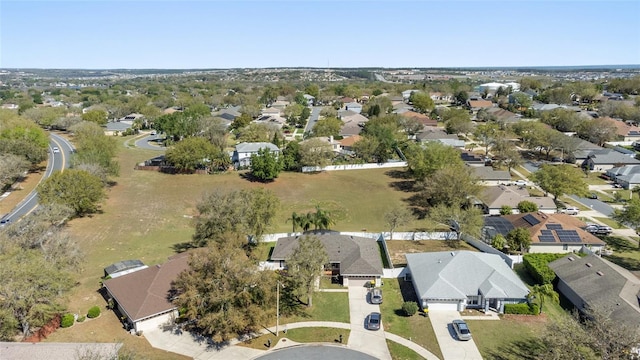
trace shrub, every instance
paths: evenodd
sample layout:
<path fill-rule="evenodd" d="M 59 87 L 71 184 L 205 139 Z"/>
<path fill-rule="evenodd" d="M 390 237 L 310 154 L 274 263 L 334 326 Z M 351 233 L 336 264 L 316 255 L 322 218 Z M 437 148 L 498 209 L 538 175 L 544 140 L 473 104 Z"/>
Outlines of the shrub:
<path fill-rule="evenodd" d="M 504 314 L 514 314 L 535 315 L 539 315 L 539 308 L 537 304 L 518 303 L 520 304 L 504 304 Z"/>
<path fill-rule="evenodd" d="M 79 316 L 76 321 L 78 322 L 82 322 L 85 321 L 86 317 L 84 316 Z"/>
<path fill-rule="evenodd" d="M 88 310 L 87 317 L 90 318 L 95 318 L 99 316 L 100 314 L 100 308 L 97 306 L 93 306 Z"/>
<path fill-rule="evenodd" d="M 68 313 L 68 314 L 63 315 L 60 325 L 63 328 L 67 328 L 73 325 L 75 321 L 75 319 L 74 314 L 72 314 Z"/>
<path fill-rule="evenodd" d="M 402 304 L 402 309 L 408 317 L 409 316 L 413 316 L 417 312 L 419 308 L 416 302 L 411 301 L 407 301 Z"/>
<path fill-rule="evenodd" d="M 554 272 L 548 267 L 548 263 L 558 259 L 567 255 L 568 254 L 528 254 L 524 255 L 523 260 L 524 266 L 538 284 L 543 285 L 552 283 L 556 276 Z"/>

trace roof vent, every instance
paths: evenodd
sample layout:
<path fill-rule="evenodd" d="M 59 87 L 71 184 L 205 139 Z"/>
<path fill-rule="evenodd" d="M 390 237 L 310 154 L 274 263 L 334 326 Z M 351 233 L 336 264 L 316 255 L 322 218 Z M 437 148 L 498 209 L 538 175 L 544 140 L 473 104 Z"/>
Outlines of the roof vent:
<path fill-rule="evenodd" d="M 452 255 L 450 256 L 455 256 L 455 252 L 452 251 L 450 254 Z"/>
<path fill-rule="evenodd" d="M 600 276 L 604 276 L 603 272 L 599 271 L 597 271 L 596 274 L 598 274 Z"/>
<path fill-rule="evenodd" d="M 568 260 L 570 261 L 574 261 L 575 259 L 574 258 L 570 256 L 569 258 L 568 256 Z"/>
<path fill-rule="evenodd" d="M 588 267 L 592 267 L 592 265 L 593 264 L 589 263 L 584 264 Z"/>

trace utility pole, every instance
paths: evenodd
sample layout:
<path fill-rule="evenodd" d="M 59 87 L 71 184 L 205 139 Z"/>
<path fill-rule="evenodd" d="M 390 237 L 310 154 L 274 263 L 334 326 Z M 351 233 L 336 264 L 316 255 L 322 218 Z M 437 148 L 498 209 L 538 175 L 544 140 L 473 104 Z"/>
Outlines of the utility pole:
<path fill-rule="evenodd" d="M 280 282 L 281 281 L 277 280 L 277 307 L 276 312 L 277 310 L 276 325 L 276 337 L 278 336 L 279 326 L 279 306 L 280 290 L 279 292 L 280 286 Z"/>

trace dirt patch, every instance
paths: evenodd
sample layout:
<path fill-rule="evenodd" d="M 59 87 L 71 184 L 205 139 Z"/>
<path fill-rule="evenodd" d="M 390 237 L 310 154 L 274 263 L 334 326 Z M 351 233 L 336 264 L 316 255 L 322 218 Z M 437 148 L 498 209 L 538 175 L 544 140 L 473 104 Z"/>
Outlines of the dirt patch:
<path fill-rule="evenodd" d="M 432 252 L 449 251 L 459 251 L 463 250 L 470 251 L 479 251 L 463 241 L 459 242 L 457 247 L 452 247 L 450 242 L 442 240 L 395 240 L 391 241 L 386 241 L 392 262 L 395 267 L 406 266 L 406 259 L 405 254 L 412 253 Z"/>
<path fill-rule="evenodd" d="M 60 326 L 61 320 L 61 314 L 57 314 L 50 322 L 39 328 L 36 332 L 30 336 L 23 339 L 22 342 L 39 342 L 45 339 L 50 335 L 56 331 Z"/>

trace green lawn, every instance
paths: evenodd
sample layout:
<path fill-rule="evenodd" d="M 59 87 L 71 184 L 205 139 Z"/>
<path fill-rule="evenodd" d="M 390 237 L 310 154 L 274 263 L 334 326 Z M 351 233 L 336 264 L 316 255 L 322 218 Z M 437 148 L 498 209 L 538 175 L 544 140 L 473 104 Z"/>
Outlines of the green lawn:
<path fill-rule="evenodd" d="M 607 259 L 631 271 L 640 271 L 640 249 L 637 244 L 632 243 L 626 239 L 613 236 L 607 236 L 602 239 L 607 243 L 607 247 L 613 250 L 613 254 L 609 256 L 603 256 Z"/>
<path fill-rule="evenodd" d="M 411 340 L 425 348 L 437 356 L 442 359 L 443 357 L 430 321 L 428 317 L 417 315 L 410 317 L 404 315 L 401 309 L 403 301 L 416 301 L 415 295 L 411 283 L 400 279 L 386 279 L 382 287 L 384 296 L 384 302 L 380 305 L 383 323 L 385 331 L 398 335 Z"/>
<path fill-rule="evenodd" d="M 600 179 L 599 173 L 592 173 L 587 177 L 583 177 L 583 181 L 589 185 L 605 185 L 609 184 L 609 182 L 601 178 Z"/>
<path fill-rule="evenodd" d="M 348 289 L 341 284 L 336 283 L 332 283 L 332 281 L 331 276 L 327 276 L 325 275 L 320 277 L 320 288 L 323 289 L 342 289 L 346 290 Z"/>
<path fill-rule="evenodd" d="M 611 200 L 607 201 L 609 202 L 616 203 L 620 203 L 624 204 L 625 201 L 630 200 L 631 192 L 630 190 L 622 189 L 616 189 L 612 190 L 605 190 L 603 191 L 611 196 Z M 618 194 L 620 199 L 622 200 L 621 202 L 617 202 L 613 201 L 615 194 Z"/>
<path fill-rule="evenodd" d="M 313 296 L 313 306 L 310 308 L 305 308 L 304 313 L 292 316 L 280 318 L 280 324 L 290 323 L 304 321 L 329 321 L 349 323 L 350 321 L 348 296 L 348 292 L 341 292 L 337 293 L 333 292 L 316 292 Z"/>
<path fill-rule="evenodd" d="M 265 261 L 269 260 L 272 251 L 275 246 L 276 242 L 263 242 L 265 243 L 260 243 L 254 248 L 253 252 L 258 260 L 261 261 Z"/>
<path fill-rule="evenodd" d="M 474 340 L 484 359 L 536 359 L 540 349 L 539 337 L 543 330 L 546 322 L 544 317 L 519 315 L 503 315 L 500 321 L 477 320 L 466 320 L 473 335 Z"/>
<path fill-rule="evenodd" d="M 288 330 L 285 335 L 281 330 L 278 336 L 271 334 L 266 334 L 238 344 L 240 346 L 248 347 L 261 350 L 269 349 L 267 345 L 269 340 L 271 341 L 271 345 L 274 346 L 279 339 L 286 338 L 299 343 L 339 343 L 340 335 L 342 335 L 343 343 L 347 342 L 351 331 L 347 329 L 341 329 L 321 327 L 315 327 L 313 328 L 301 328 Z"/>
<path fill-rule="evenodd" d="M 595 217 L 593 218 L 615 229 L 625 229 L 626 227 L 620 224 L 616 221 L 610 218 L 606 217 Z"/>
<path fill-rule="evenodd" d="M 419 360 L 424 358 L 414 351 L 402 345 L 392 341 L 386 340 L 389 351 L 393 360 Z"/>

